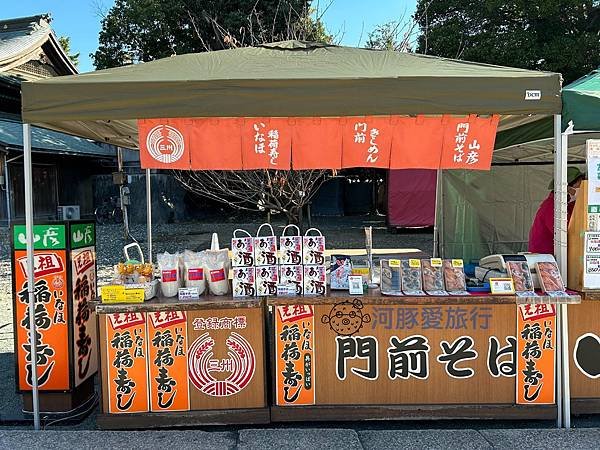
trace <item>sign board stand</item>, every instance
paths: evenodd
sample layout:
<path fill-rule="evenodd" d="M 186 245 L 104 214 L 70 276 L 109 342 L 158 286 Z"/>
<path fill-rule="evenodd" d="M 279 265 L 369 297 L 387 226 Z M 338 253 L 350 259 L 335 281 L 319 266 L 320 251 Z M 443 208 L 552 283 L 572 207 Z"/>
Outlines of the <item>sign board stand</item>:
<path fill-rule="evenodd" d="M 83 221 L 37 223 L 33 228 L 34 258 L 34 301 L 35 345 L 31 346 L 28 280 L 26 228 L 24 224 L 14 224 L 11 228 L 11 250 L 13 305 L 13 323 L 15 339 L 15 369 L 16 391 L 23 395 L 23 411 L 26 416 L 34 414 L 35 406 L 32 390 L 36 378 L 33 373 L 36 369 L 39 393 L 39 409 L 44 416 L 52 419 L 73 417 L 84 418 L 84 411 L 91 411 L 96 399 L 94 387 L 94 376 L 98 369 L 96 320 L 88 303 L 96 298 L 97 292 L 95 223 Z M 34 370 L 31 363 L 34 353 L 37 364 Z"/>

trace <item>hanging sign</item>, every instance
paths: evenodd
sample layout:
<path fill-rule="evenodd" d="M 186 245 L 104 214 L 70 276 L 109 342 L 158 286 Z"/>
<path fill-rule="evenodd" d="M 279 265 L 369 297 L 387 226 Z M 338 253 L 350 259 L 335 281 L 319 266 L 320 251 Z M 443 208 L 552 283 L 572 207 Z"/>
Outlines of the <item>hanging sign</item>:
<path fill-rule="evenodd" d="M 242 161 L 243 169 L 247 170 L 258 169 L 272 169 L 289 170 L 291 162 L 291 129 L 286 118 L 279 119 L 275 118 L 257 118 L 255 119 L 245 119 L 241 128 L 242 140 Z"/>
<path fill-rule="evenodd" d="M 445 116 L 442 121 L 444 125 L 444 137 L 440 169 L 456 169 L 489 170 L 491 166 L 492 156 L 499 117 L 496 115 L 488 118 L 484 118 L 471 115 L 466 118 L 458 118 Z"/>
<path fill-rule="evenodd" d="M 429 117 L 420 116 L 416 117 L 408 117 L 396 118 L 396 125 L 394 125 L 394 130 L 390 162 L 390 168 L 395 169 L 416 168 L 437 170 L 440 166 L 441 155 L 444 133 L 444 128 L 442 122 L 442 117 Z"/>
<path fill-rule="evenodd" d="M 142 119 L 138 121 L 138 130 L 141 166 L 144 168 L 167 169 L 179 169 L 190 170 L 190 133 L 189 120 L 181 119 Z"/>
<path fill-rule="evenodd" d="M 390 164 L 390 154 L 393 130 L 391 122 L 392 117 L 378 117 L 369 116 L 365 117 L 349 117 L 342 120 L 343 143 L 342 164 L 344 168 L 356 167 L 389 168 Z"/>
<path fill-rule="evenodd" d="M 588 212 L 592 214 L 596 214 L 600 213 L 600 140 L 596 139 L 590 139 L 586 141 L 587 170 L 588 184 Z M 588 230 L 591 231 L 598 231 L 596 230 Z"/>

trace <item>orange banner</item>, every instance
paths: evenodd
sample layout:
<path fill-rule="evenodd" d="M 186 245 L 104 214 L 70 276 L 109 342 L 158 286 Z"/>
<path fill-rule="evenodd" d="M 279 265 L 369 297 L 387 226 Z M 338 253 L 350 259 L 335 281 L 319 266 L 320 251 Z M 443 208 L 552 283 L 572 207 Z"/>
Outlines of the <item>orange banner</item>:
<path fill-rule="evenodd" d="M 108 390 L 107 394 L 110 413 L 128 413 L 145 412 L 149 411 L 148 392 L 147 364 L 146 321 L 145 313 L 116 313 L 106 314 L 107 364 L 106 372 Z"/>
<path fill-rule="evenodd" d="M 444 116 L 442 121 L 444 125 L 444 137 L 440 169 L 449 169 L 490 170 L 494 145 L 499 116 L 484 118 L 472 115 L 465 118 L 459 118 Z"/>
<path fill-rule="evenodd" d="M 150 409 L 155 412 L 166 411 L 186 411 L 190 409 L 187 357 L 187 314 L 183 311 L 159 311 L 147 313 L 149 362 L 150 400 Z"/>
<path fill-rule="evenodd" d="M 342 167 L 346 168 L 355 167 L 359 167 L 388 168 L 390 163 L 390 154 L 393 130 L 392 122 L 393 118 L 389 117 L 382 117 L 366 116 L 368 117 L 345 118 L 341 119 L 343 133 L 342 142 L 343 147 L 342 160 Z"/>
<path fill-rule="evenodd" d="M 255 119 L 245 119 L 241 132 L 242 134 L 242 164 L 244 170 L 263 169 L 270 169 L 289 170 L 291 163 L 291 135 L 292 131 L 287 118 L 257 118 Z"/>
<path fill-rule="evenodd" d="M 555 349 L 556 313 L 555 306 L 546 304 L 528 304 L 517 306 L 517 379 L 516 404 L 555 404 L 555 361 L 556 353 Z"/>
<path fill-rule="evenodd" d="M 342 162 L 342 131 L 340 119 L 336 118 L 296 118 L 291 121 L 293 127 L 292 140 L 292 165 L 294 170 L 315 169 L 337 169 L 341 168 Z"/>
<path fill-rule="evenodd" d="M 191 160 L 193 170 L 238 170 L 242 169 L 242 146 L 241 129 L 244 119 L 234 118 L 208 118 L 206 119 L 193 119 L 192 123 L 191 138 L 192 149 Z"/>
<path fill-rule="evenodd" d="M 287 305 L 276 307 L 276 337 L 276 387 L 277 405 L 281 406 L 294 405 L 311 405 L 315 403 L 314 369 L 314 311 L 312 305 Z"/>
<path fill-rule="evenodd" d="M 472 115 L 467 117 L 423 117 L 377 116 L 329 118 L 217 118 L 175 119 L 147 119 L 138 121 L 142 168 L 208 170 L 301 169 L 338 169 L 344 167 L 366 167 L 402 169 L 412 168 L 489 170 L 491 162 L 499 115 L 483 118 Z"/>
<path fill-rule="evenodd" d="M 168 169 L 177 169 L 190 170 L 190 133 L 189 128 L 190 120 L 184 119 L 140 119 L 138 123 L 140 158 L 141 166 L 145 168 Z"/>
<path fill-rule="evenodd" d="M 408 117 L 396 118 L 397 122 L 394 128 L 390 165 L 391 169 L 417 168 L 424 169 L 438 169 L 440 164 L 444 131 L 441 117 L 429 117 L 420 116 L 416 117 Z"/>
<path fill-rule="evenodd" d="M 34 266 L 35 284 L 34 297 L 35 307 L 34 318 L 36 326 L 35 344 L 37 352 L 37 364 L 38 386 L 40 390 L 48 391 L 55 390 L 66 390 L 70 388 L 69 372 L 68 317 L 70 313 L 67 306 L 67 267 L 66 250 L 41 250 L 34 253 Z M 13 253 L 15 258 L 14 271 L 16 291 L 16 308 L 15 315 L 17 334 L 18 385 L 19 390 L 32 390 L 31 345 L 29 338 L 29 316 L 26 265 L 26 251 L 18 250 Z"/>

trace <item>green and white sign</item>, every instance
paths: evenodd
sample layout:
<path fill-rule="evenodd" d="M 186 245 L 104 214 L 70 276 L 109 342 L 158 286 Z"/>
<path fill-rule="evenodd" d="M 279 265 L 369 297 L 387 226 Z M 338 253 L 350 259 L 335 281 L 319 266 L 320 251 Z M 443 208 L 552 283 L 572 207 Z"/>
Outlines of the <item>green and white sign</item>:
<path fill-rule="evenodd" d="M 70 228 L 71 232 L 71 248 L 74 249 L 90 246 L 95 246 L 95 223 L 78 223 L 76 224 L 72 224 Z"/>
<path fill-rule="evenodd" d="M 66 228 L 64 224 L 49 224 L 45 225 L 34 225 L 33 229 L 34 233 L 34 250 L 41 250 L 52 249 L 50 250 L 66 249 Z M 14 248 L 17 250 L 22 250 L 26 249 L 27 242 L 26 237 L 26 229 L 25 225 L 15 225 L 13 238 L 14 242 Z"/>

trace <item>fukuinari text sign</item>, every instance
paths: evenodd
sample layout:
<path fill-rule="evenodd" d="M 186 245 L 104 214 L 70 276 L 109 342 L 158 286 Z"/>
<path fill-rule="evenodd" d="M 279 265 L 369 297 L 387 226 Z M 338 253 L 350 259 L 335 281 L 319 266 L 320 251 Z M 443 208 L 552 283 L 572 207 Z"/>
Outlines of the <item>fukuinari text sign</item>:
<path fill-rule="evenodd" d="M 243 170 L 266 169 L 290 170 L 362 167 L 400 169 L 413 168 L 490 170 L 499 116 L 482 117 L 470 115 L 462 117 L 439 116 L 433 117 L 370 116 L 331 118 L 201 118 L 179 119 L 142 119 L 138 121 L 141 163 L 143 168 L 160 169 L 208 170 Z"/>

